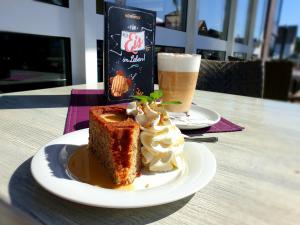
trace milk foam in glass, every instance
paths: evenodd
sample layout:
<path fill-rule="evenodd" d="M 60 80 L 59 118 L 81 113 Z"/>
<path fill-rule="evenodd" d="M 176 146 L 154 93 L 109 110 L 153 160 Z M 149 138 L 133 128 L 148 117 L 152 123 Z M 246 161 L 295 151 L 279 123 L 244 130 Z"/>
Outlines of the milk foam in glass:
<path fill-rule="evenodd" d="M 200 67 L 201 59 L 201 55 L 186 54 L 166 53 L 158 53 L 158 73 L 159 89 L 163 91 L 163 101 L 181 101 L 183 104 L 175 105 L 167 105 L 166 109 L 171 112 L 187 112 L 190 108 L 194 94 L 197 82 Z"/>

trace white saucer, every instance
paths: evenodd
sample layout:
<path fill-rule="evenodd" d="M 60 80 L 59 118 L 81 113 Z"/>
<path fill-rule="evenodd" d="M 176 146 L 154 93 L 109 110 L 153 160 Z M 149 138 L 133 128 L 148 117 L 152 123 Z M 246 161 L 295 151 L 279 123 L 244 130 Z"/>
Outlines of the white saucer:
<path fill-rule="evenodd" d="M 192 105 L 188 113 L 175 113 L 169 112 L 171 119 L 178 128 L 182 130 L 187 130 L 203 128 L 212 126 L 220 121 L 221 117 L 218 113 L 212 110 L 199 106 L 196 105 Z"/>
<path fill-rule="evenodd" d="M 33 158 L 31 164 L 31 171 L 36 181 L 43 187 L 50 192 L 65 199 L 79 203 L 92 206 L 114 208 L 132 208 L 152 206 L 172 202 L 188 196 L 198 191 L 209 183 L 216 171 L 216 162 L 215 158 L 208 148 L 202 144 L 190 142 L 185 144 L 184 151 L 185 167 L 181 170 L 177 170 L 164 173 L 144 173 L 143 171 L 141 176 L 135 179 L 132 191 L 108 189 L 95 186 L 72 179 L 66 174 L 66 163 L 70 154 L 80 146 L 88 143 L 88 129 L 82 129 L 59 137 L 40 149 Z"/>

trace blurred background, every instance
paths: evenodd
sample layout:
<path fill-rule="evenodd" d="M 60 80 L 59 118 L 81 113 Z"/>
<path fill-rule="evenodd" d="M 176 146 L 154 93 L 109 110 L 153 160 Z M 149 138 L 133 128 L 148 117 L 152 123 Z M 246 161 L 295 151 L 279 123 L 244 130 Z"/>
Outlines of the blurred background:
<path fill-rule="evenodd" d="M 203 59 L 228 63 L 233 62 L 240 68 L 247 70 L 241 63 L 259 61 L 262 69 L 261 86 L 261 94 L 254 96 L 298 103 L 300 96 L 300 27 L 300 1 L 294 0 L 110 0 L 109 2 L 156 11 L 156 52 L 168 52 L 201 54 Z M 104 6 L 104 0 L 0 0 L 0 93 L 85 83 L 103 82 Z M 205 90 L 215 90 L 199 85 Z M 225 90 L 220 92 L 240 94 Z M 243 92 L 242 95 L 252 95 Z M 251 83 L 251 78 L 246 80 Z"/>

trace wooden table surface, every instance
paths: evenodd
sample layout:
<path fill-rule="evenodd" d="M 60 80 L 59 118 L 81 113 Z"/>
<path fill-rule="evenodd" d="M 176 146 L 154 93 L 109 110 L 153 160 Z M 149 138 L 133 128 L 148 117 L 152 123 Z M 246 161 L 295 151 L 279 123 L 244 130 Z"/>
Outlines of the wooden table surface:
<path fill-rule="evenodd" d="M 0 199 L 30 217 L 43 224 L 171 224 L 238 224 L 300 224 L 300 105 L 246 97 L 201 91 L 197 91 L 194 102 L 204 107 L 217 111 L 224 117 L 235 123 L 245 127 L 245 131 L 237 132 L 210 134 L 206 136 L 215 136 L 219 137 L 219 142 L 206 144 L 217 159 L 217 172 L 212 181 L 203 189 L 191 196 L 175 202 L 159 206 L 136 209 L 113 209 L 99 208 L 82 205 L 64 200 L 48 192 L 38 185 L 30 173 L 30 163 L 33 155 L 44 145 L 63 134 L 71 88 L 95 88 L 95 86 L 74 86 L 14 93 L 0 95 Z M 5 212 L 7 207 L 0 207 L 0 222 L 6 219 Z"/>

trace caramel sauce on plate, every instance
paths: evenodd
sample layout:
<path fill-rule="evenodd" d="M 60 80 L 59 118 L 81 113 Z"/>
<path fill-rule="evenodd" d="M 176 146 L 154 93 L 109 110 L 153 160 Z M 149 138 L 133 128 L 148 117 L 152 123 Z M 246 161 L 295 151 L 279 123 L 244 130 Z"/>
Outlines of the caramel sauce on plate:
<path fill-rule="evenodd" d="M 67 166 L 68 166 L 68 170 L 72 177 L 82 182 L 97 186 L 104 188 L 112 189 L 125 190 L 133 190 L 135 186 L 131 185 L 121 186 L 116 185 L 112 182 L 110 177 L 107 173 L 105 169 L 93 154 L 88 151 L 87 145 L 85 145 L 80 147 L 72 153 L 69 158 Z"/>

